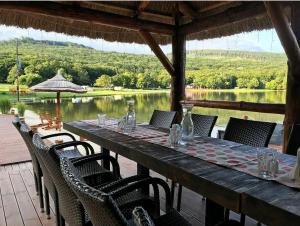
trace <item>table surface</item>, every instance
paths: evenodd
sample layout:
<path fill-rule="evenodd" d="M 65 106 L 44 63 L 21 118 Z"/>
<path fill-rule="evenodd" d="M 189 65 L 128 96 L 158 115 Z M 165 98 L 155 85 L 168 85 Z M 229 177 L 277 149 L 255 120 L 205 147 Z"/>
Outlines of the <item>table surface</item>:
<path fill-rule="evenodd" d="M 241 212 L 265 224 L 280 226 L 286 225 L 293 226 L 300 225 L 300 191 L 275 182 L 264 180 L 242 172 L 229 168 L 214 164 L 164 146 L 146 141 L 145 139 L 136 138 L 110 130 L 111 129 L 101 128 L 96 125 L 83 121 L 66 122 L 63 125 L 65 129 L 75 134 L 82 136 L 91 141 L 105 148 L 117 153 L 138 163 L 145 167 L 155 171 L 162 175 L 167 177 L 221 205 L 237 212 Z"/>

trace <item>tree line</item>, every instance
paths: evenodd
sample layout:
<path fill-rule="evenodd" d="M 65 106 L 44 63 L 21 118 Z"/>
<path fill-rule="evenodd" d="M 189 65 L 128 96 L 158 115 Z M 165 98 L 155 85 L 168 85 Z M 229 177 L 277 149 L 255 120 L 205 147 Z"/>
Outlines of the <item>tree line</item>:
<path fill-rule="evenodd" d="M 31 86 L 54 76 L 59 69 L 62 70 L 64 76 L 69 80 L 81 85 L 86 85 L 107 88 L 115 86 L 121 86 L 125 88 L 137 88 L 141 89 L 162 88 L 166 88 L 170 87 L 170 76 L 158 60 L 154 55 L 131 54 L 123 53 L 99 51 L 91 48 L 69 42 L 39 41 L 28 38 L 24 38 L 19 41 L 19 51 L 21 54 L 22 69 L 19 79 L 20 84 Z M 220 89 L 245 88 L 258 89 L 271 89 L 276 90 L 285 89 L 287 68 L 286 62 L 287 60 L 284 54 L 238 51 L 210 50 L 196 50 L 187 52 L 186 73 L 186 84 L 197 88 Z M 16 40 L 0 41 L 0 83 L 15 83 L 17 70 L 16 61 Z"/>

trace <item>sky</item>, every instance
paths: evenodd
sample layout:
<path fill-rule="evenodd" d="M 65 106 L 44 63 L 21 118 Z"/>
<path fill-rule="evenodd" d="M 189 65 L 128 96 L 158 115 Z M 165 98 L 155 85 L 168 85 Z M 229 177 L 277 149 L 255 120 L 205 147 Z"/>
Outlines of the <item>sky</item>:
<path fill-rule="evenodd" d="M 128 53 L 143 54 L 153 54 L 151 50 L 147 45 L 135 44 L 130 44 L 114 42 L 110 42 L 100 39 L 92 39 L 85 37 L 72 36 L 53 32 L 49 32 L 33 29 L 26 29 L 10 26 L 0 25 L 0 41 L 4 40 L 8 40 L 16 38 L 27 37 L 39 40 L 66 41 L 85 45 L 99 50 L 108 51 L 112 51 Z M 196 40 L 187 42 L 186 46 L 188 51 L 191 50 L 212 49 L 233 50 L 260 51 L 282 53 L 283 49 L 276 33 L 273 28 L 272 30 L 267 30 L 250 32 L 219 38 L 200 41 Z M 171 45 L 160 46 L 164 52 L 169 53 L 171 52 Z"/>

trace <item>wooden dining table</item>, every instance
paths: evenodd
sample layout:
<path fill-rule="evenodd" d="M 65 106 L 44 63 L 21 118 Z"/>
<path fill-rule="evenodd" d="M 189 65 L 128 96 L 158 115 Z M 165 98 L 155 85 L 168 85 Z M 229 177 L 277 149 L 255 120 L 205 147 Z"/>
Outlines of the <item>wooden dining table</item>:
<path fill-rule="evenodd" d="M 81 136 L 94 143 L 100 145 L 103 153 L 109 155 L 111 151 L 123 156 L 137 163 L 137 173 L 148 175 L 150 169 L 168 178 L 205 197 L 206 199 L 205 226 L 211 226 L 224 219 L 224 207 L 236 212 L 245 214 L 267 225 L 282 226 L 300 226 L 300 194 L 299 189 L 292 188 L 275 181 L 265 180 L 249 174 L 205 160 L 160 144 L 151 142 L 151 139 L 155 140 L 156 133 L 159 137 L 161 132 L 150 126 L 140 126 L 148 130 L 152 130 L 147 137 L 147 132 L 142 131 L 141 135 L 131 136 L 106 127 L 100 127 L 90 121 L 76 121 L 63 123 L 63 128 L 77 135 Z M 224 144 L 219 139 L 199 137 L 195 139 L 202 143 L 210 145 L 215 149 L 224 148 Z M 280 158 L 287 162 L 296 160 L 290 156 L 281 154 Z M 239 144 L 236 146 L 243 151 L 249 151 L 252 147 Z M 104 167 L 109 168 L 109 163 L 103 162 Z"/>

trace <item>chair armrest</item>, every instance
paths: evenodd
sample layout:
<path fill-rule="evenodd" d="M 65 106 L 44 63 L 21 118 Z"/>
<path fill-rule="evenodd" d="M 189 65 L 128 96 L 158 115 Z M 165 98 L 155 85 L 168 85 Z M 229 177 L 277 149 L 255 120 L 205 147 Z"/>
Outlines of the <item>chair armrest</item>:
<path fill-rule="evenodd" d="M 166 212 L 168 212 L 172 209 L 171 202 L 171 193 L 168 184 L 163 180 L 159 178 L 155 178 L 149 177 L 138 181 L 136 181 L 123 187 L 117 189 L 108 193 L 110 195 L 114 198 L 117 198 L 128 193 L 137 189 L 142 188 L 146 185 L 151 185 L 153 186 L 154 194 L 154 200 L 159 202 L 159 192 L 158 185 L 159 185 L 164 189 L 165 193 L 166 204 L 165 209 L 166 207 Z"/>
<path fill-rule="evenodd" d="M 123 186 L 128 185 L 128 183 L 130 183 L 142 180 L 146 178 L 149 178 L 149 176 L 140 175 L 136 175 L 134 176 L 129 177 L 113 182 L 112 182 L 99 188 L 101 191 L 105 192 L 109 192 L 109 191 L 117 189 Z"/>
<path fill-rule="evenodd" d="M 87 156 L 85 156 L 71 160 L 75 167 L 90 163 L 90 162 L 100 160 L 107 160 L 111 163 L 113 168 L 113 172 L 116 178 L 121 178 L 120 172 L 120 168 L 117 160 L 111 156 L 107 155 L 102 154 L 104 153 L 98 153 L 100 154 L 95 154 Z"/>
<path fill-rule="evenodd" d="M 56 150 L 54 151 L 61 149 L 69 147 L 78 146 L 83 146 L 85 148 L 86 154 L 87 155 L 94 154 L 94 150 L 92 146 L 89 144 L 85 142 L 79 141 L 69 141 L 71 142 L 67 142 L 60 144 L 53 145 L 51 146 L 49 151 Z"/>
<path fill-rule="evenodd" d="M 67 136 L 73 140 L 74 141 L 76 141 L 75 137 L 71 134 L 69 133 L 53 133 L 55 134 L 46 135 L 41 137 L 41 139 L 45 139 L 59 136 Z"/>

